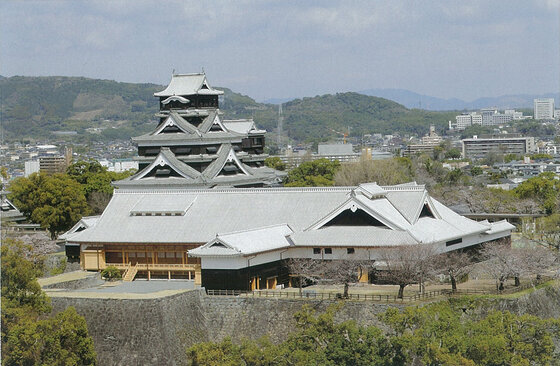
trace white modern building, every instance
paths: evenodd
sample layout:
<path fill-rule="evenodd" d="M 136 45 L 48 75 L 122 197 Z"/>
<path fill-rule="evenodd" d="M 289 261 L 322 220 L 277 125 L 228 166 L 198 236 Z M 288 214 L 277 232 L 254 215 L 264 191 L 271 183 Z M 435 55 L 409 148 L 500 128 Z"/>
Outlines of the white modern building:
<path fill-rule="evenodd" d="M 554 98 L 541 98 L 537 99 L 534 99 L 534 120 L 550 120 L 554 119 L 554 105 L 555 103 Z"/>

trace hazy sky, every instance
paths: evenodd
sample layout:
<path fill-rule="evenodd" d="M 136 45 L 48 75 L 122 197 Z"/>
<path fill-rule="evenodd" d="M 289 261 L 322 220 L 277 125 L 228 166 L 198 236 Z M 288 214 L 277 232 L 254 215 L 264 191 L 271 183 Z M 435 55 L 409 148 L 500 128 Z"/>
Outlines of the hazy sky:
<path fill-rule="evenodd" d="M 560 92 L 560 0 L 406 1 L 393 0 L 379 1 L 141 1 L 19 1 L 1 0 L 0 5 L 0 74 L 4 76 L 23 75 L 29 76 L 56 75 L 81 76 L 131 82 L 168 83 L 173 69 L 180 73 L 206 71 L 210 84 L 227 87 L 257 99 L 310 96 L 345 91 L 356 91 L 373 88 L 402 88 L 433 96 L 471 100 L 478 97 L 508 94 Z"/>

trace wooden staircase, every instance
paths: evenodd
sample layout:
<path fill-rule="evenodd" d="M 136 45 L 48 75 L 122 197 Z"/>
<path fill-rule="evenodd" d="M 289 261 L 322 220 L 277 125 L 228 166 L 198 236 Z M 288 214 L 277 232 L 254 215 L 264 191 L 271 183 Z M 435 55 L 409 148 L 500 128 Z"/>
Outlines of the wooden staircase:
<path fill-rule="evenodd" d="M 129 264 L 122 278 L 124 282 L 132 282 L 134 279 L 138 271 L 138 268 L 136 263 L 133 267 Z"/>

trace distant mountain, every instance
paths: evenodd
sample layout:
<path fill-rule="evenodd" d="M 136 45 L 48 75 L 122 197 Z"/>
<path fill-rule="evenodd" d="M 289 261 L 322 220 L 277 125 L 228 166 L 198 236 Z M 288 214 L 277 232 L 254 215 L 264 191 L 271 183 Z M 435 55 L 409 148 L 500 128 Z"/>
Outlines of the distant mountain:
<path fill-rule="evenodd" d="M 76 142 L 104 141 L 114 139 L 125 139 L 145 133 L 154 128 L 156 121 L 155 115 L 159 104 L 153 93 L 165 87 L 154 84 L 139 84 L 75 77 L 18 77 L 0 78 L 2 126 L 5 140 L 51 140 L 62 138 L 60 131 L 77 131 L 75 135 L 64 137 Z M 339 137 L 346 132 L 358 139 L 364 134 L 382 133 L 389 134 L 397 132 L 423 135 L 427 132 L 430 124 L 435 124 L 439 132 L 444 130 L 448 120 L 455 118 L 453 112 L 433 112 L 407 108 L 400 104 L 386 99 L 355 93 L 339 93 L 293 100 L 283 103 L 284 123 L 284 133 L 296 142 L 314 142 L 331 140 Z M 219 103 L 226 119 L 253 118 L 258 126 L 274 133 L 278 120 L 278 105 L 257 102 L 248 96 L 236 93 L 227 88 L 217 87 L 225 92 Z"/>
<path fill-rule="evenodd" d="M 538 98 L 554 98 L 560 102 L 560 93 L 550 93 L 538 95 L 527 94 L 511 95 L 507 95 L 496 97 L 482 97 L 470 102 L 455 98 L 446 99 L 429 96 L 402 89 L 367 89 L 359 92 L 366 95 L 381 97 L 392 100 L 402 104 L 408 108 L 415 108 L 438 111 L 451 110 L 470 110 L 491 107 L 495 107 L 499 109 L 514 108 L 533 108 L 533 99 Z"/>
<path fill-rule="evenodd" d="M 262 103 L 267 104 L 273 104 L 277 105 L 285 103 L 293 100 L 298 98 L 271 98 L 269 99 L 263 100 Z"/>
<path fill-rule="evenodd" d="M 459 99 L 454 98 L 452 99 L 444 99 L 420 94 L 404 89 L 369 89 L 358 92 L 363 94 L 373 96 L 389 99 L 404 105 L 408 108 L 413 108 L 429 110 L 459 110 L 464 108 L 465 102 Z"/>
<path fill-rule="evenodd" d="M 289 137 L 298 141 L 326 141 L 336 138 L 349 131 L 351 136 L 361 139 L 362 135 L 375 133 L 390 134 L 397 132 L 422 135 L 428 132 L 429 124 L 435 124 L 439 132 L 446 128 L 448 120 L 454 118 L 454 113 L 411 110 L 400 104 L 389 100 L 357 93 L 348 92 L 344 93 L 330 94 L 308 98 L 296 99 L 283 104 L 284 122 L 284 129 Z M 277 107 L 272 108 L 260 111 L 255 111 L 254 118 L 260 125 L 271 131 L 277 127 Z"/>

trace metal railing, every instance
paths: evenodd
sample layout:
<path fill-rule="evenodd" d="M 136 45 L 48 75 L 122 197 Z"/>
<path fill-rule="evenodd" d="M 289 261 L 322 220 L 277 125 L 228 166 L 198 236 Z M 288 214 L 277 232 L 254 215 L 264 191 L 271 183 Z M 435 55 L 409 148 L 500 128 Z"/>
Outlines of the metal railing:
<path fill-rule="evenodd" d="M 196 271 L 200 271 L 200 264 L 154 264 L 138 263 L 134 265 L 140 270 L 183 270 Z M 124 269 L 124 270 L 128 269 L 131 264 L 130 263 L 126 264 L 118 263 L 106 263 L 106 266 L 113 266 L 119 269 Z"/>

